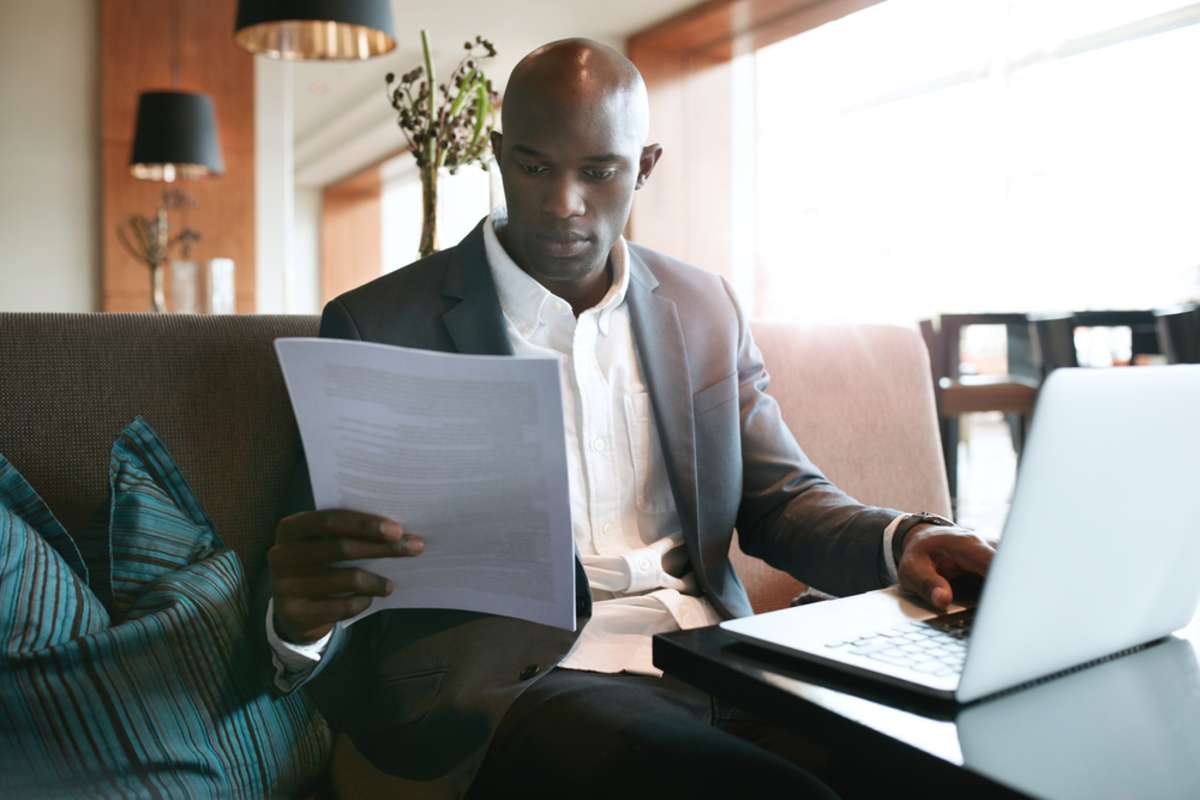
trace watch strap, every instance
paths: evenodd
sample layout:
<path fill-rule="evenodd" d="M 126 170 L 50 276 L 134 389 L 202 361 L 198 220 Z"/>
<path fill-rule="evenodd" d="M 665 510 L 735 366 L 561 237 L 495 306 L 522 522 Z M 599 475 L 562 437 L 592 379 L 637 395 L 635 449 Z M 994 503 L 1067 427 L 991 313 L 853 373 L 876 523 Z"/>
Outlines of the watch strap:
<path fill-rule="evenodd" d="M 902 518 L 894 531 L 892 541 L 892 553 L 895 564 L 899 565 L 904 546 L 908 533 L 917 526 L 923 524 L 929 524 L 942 526 L 955 527 L 955 522 L 940 515 L 928 512 L 908 513 Z"/>

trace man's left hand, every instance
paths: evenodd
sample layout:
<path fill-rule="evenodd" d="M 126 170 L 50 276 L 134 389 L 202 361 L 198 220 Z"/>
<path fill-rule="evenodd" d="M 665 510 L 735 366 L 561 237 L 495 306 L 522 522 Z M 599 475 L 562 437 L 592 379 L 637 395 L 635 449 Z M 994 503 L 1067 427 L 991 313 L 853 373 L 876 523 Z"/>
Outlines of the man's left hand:
<path fill-rule="evenodd" d="M 922 525 L 911 530 L 906 536 L 898 568 L 899 583 L 902 589 L 917 595 L 938 610 L 944 610 L 955 600 L 950 580 L 967 573 L 985 576 L 995 553 L 994 545 L 972 531 L 961 528 L 932 525 Z"/>

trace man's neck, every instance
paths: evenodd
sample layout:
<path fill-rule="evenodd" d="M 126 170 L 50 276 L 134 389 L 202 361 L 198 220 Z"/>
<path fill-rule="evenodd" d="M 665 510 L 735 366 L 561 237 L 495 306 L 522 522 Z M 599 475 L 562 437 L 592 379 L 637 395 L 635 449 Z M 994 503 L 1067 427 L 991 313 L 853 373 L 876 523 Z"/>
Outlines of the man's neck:
<path fill-rule="evenodd" d="M 613 279 L 613 270 L 610 255 L 605 264 L 604 268 L 585 281 L 556 282 L 539 280 L 539 283 L 552 293 L 568 302 L 575 317 L 579 317 L 583 312 L 598 305 L 603 299 L 611 287 Z"/>

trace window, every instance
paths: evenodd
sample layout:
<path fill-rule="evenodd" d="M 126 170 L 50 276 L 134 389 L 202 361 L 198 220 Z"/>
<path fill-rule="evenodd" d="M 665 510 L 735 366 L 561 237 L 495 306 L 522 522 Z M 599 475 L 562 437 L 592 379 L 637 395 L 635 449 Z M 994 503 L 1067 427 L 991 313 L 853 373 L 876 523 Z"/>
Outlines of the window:
<path fill-rule="evenodd" d="M 734 174 L 753 174 L 753 203 L 735 203 L 734 230 L 746 230 L 753 257 L 735 253 L 738 285 L 756 316 L 822 321 L 865 320 L 903 322 L 945 311 L 1023 311 L 1161 306 L 1200 294 L 1200 146 L 1200 3 L 1154 0 L 891 0 L 739 57 L 736 86 L 753 90 L 753 149 Z"/>

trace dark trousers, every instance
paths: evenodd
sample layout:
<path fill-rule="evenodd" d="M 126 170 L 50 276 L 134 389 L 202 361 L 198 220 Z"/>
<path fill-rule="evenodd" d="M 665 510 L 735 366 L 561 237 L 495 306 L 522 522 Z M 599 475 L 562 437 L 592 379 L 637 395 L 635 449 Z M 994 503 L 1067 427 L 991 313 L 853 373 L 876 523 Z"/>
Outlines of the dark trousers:
<path fill-rule="evenodd" d="M 603 798 L 607 800 L 730 797 L 778 795 L 791 798 L 835 798 L 834 793 L 786 754 L 790 746 L 772 727 L 734 709 L 723 707 L 707 694 L 668 677 L 659 678 L 625 674 L 611 675 L 556 668 L 524 692 L 503 718 L 469 795 L 470 799 L 520 797 Z"/>

